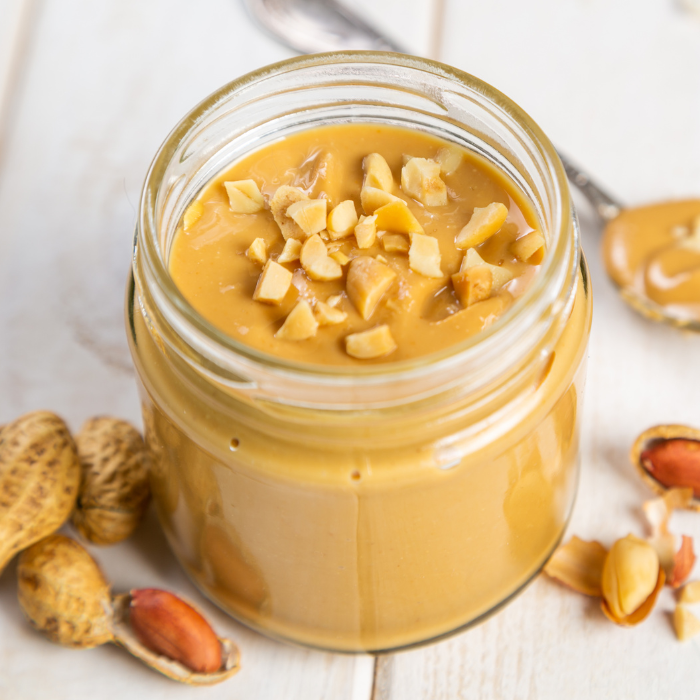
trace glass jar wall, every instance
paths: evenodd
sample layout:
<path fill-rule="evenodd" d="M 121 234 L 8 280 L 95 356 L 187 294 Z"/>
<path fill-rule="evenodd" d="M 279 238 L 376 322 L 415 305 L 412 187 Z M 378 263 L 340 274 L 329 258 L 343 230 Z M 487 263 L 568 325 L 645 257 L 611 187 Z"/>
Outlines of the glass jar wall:
<path fill-rule="evenodd" d="M 531 120 L 504 96 L 470 76 L 429 61 L 392 54 L 350 53 L 298 58 L 235 80 L 193 110 L 178 126 L 158 152 L 144 187 L 127 308 L 132 351 L 141 383 L 147 440 L 155 456 L 152 483 L 159 516 L 173 551 L 201 590 L 235 617 L 268 634 L 322 648 L 346 651 L 384 651 L 429 641 L 482 619 L 512 597 L 538 572 L 560 538 L 573 502 L 578 464 L 578 428 L 590 314 L 590 293 L 565 177 L 552 146 Z M 264 355 L 220 333 L 191 308 L 169 278 L 167 267 L 170 244 L 182 211 L 205 183 L 242 154 L 297 130 L 344 121 L 393 124 L 428 132 L 467 147 L 502 169 L 531 199 L 548 242 L 548 254 L 531 288 L 504 316 L 477 337 L 418 360 L 353 369 L 300 365 Z"/>

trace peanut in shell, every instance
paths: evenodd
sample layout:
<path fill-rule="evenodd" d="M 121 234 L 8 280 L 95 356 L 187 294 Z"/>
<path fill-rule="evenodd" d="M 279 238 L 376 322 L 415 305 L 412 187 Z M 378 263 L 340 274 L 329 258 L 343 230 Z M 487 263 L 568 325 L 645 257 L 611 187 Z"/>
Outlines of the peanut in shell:
<path fill-rule="evenodd" d="M 18 567 L 18 597 L 21 608 L 33 626 L 55 643 L 76 648 L 90 648 L 112 641 L 112 609 L 109 585 L 95 561 L 81 545 L 66 536 L 53 534 L 36 543 L 21 554 Z"/>
<path fill-rule="evenodd" d="M 53 642 L 73 648 L 92 648 L 108 642 L 115 643 L 155 670 L 176 681 L 192 685 L 214 685 L 234 675 L 240 669 L 240 653 L 235 643 L 228 639 L 217 637 L 210 626 L 197 610 L 173 594 L 149 589 L 136 590 L 128 594 L 111 597 L 109 585 L 96 562 L 83 546 L 69 537 L 53 534 L 36 543 L 20 554 L 18 570 L 18 597 L 21 609 L 34 627 Z M 209 646 L 205 665 L 201 663 L 204 644 Z"/>
<path fill-rule="evenodd" d="M 630 460 L 646 484 L 656 493 L 663 496 L 669 489 L 676 487 L 688 487 L 694 490 L 694 498 L 687 507 L 700 511 L 700 458 L 700 429 L 678 424 L 654 426 L 640 434 L 633 445 L 630 454 Z"/>
<path fill-rule="evenodd" d="M 112 417 L 94 417 L 85 423 L 76 438 L 82 473 L 82 480 L 72 521 L 80 533 L 91 542 L 101 545 L 110 545 L 126 539 L 139 524 L 146 510 L 150 497 L 148 478 L 150 459 L 144 442 L 139 432 L 127 422 Z"/>
<path fill-rule="evenodd" d="M 77 496 L 80 479 L 80 466 L 74 442 L 65 423 L 56 415 L 46 410 L 27 414 L 4 426 L 0 433 L 0 572 L 15 554 L 57 530 L 69 516 Z"/>

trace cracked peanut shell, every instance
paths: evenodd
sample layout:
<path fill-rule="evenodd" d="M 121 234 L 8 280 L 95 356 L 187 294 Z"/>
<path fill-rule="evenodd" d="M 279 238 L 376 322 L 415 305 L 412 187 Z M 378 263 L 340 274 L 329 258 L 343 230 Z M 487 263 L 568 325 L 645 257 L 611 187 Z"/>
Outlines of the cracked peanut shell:
<path fill-rule="evenodd" d="M 33 626 L 53 642 L 75 648 L 91 648 L 113 640 L 112 627 L 112 609 L 109 586 L 97 564 L 87 551 L 77 542 L 63 535 L 53 534 L 36 543 L 21 554 L 18 567 L 18 599 L 22 610 Z"/>
<path fill-rule="evenodd" d="M 58 529 L 69 516 L 77 496 L 80 478 L 80 466 L 74 442 L 65 423 L 56 415 L 47 411 L 37 411 L 25 415 L 4 426 L 0 434 L 0 572 L 15 554 Z"/>
<path fill-rule="evenodd" d="M 108 545 L 119 542 L 130 536 L 140 522 L 147 508 L 150 496 L 148 477 L 150 459 L 144 442 L 139 432 L 127 422 L 109 417 L 96 417 L 86 421 L 76 439 L 82 474 L 82 479 L 75 510 L 72 517 L 73 524 L 84 537 L 95 544 Z"/>
<path fill-rule="evenodd" d="M 640 434 L 633 445 L 630 454 L 630 460 L 646 484 L 656 493 L 663 496 L 668 490 L 677 487 L 687 487 L 694 490 L 694 498 L 687 507 L 700 511 L 700 430 L 685 425 L 671 424 L 654 426 Z"/>

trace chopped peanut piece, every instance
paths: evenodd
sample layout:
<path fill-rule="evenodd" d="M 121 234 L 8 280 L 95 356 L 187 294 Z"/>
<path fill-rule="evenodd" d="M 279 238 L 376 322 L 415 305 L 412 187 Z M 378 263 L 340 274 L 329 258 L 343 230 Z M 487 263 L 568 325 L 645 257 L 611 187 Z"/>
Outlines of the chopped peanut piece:
<path fill-rule="evenodd" d="M 240 214 L 250 214 L 260 212 L 264 207 L 264 200 L 262 195 L 256 182 L 251 179 L 228 182 L 223 183 L 228 195 L 231 211 Z"/>
<path fill-rule="evenodd" d="M 682 589 L 679 599 L 681 603 L 692 604 L 700 602 L 700 581 L 693 581 L 686 584 Z"/>
<path fill-rule="evenodd" d="M 332 209 L 327 218 L 327 228 L 330 238 L 334 240 L 350 235 L 358 222 L 358 218 L 353 200 L 345 200 Z"/>
<path fill-rule="evenodd" d="M 277 263 L 287 263 L 299 260 L 302 244 L 300 240 L 292 238 L 290 238 L 285 241 L 284 247 L 277 259 Z"/>
<path fill-rule="evenodd" d="M 307 236 L 319 233 L 326 228 L 326 221 L 327 199 L 316 199 L 314 200 L 304 200 L 296 202 L 289 206 L 286 211 L 286 215 L 294 220 L 301 229 Z"/>
<path fill-rule="evenodd" d="M 355 227 L 354 231 L 358 246 L 361 249 L 370 248 L 375 242 L 377 236 L 376 221 L 376 216 L 373 215 L 360 217 L 360 221 Z"/>
<path fill-rule="evenodd" d="M 446 187 L 440 176 L 440 165 L 434 161 L 423 158 L 411 158 L 402 169 L 401 184 L 403 191 L 410 196 L 419 201 L 425 206 L 443 206 L 447 204 L 447 192 Z"/>
<path fill-rule="evenodd" d="M 366 215 L 372 215 L 376 210 L 385 205 L 396 201 L 403 202 L 403 200 L 396 196 L 375 187 L 363 187 L 361 191 L 361 205 Z"/>
<path fill-rule="evenodd" d="M 475 208 L 472 216 L 470 220 L 462 229 L 456 238 L 455 244 L 458 249 L 465 249 L 474 247 L 484 242 L 500 229 L 508 215 L 508 208 L 503 204 L 494 202 L 483 208 Z"/>
<path fill-rule="evenodd" d="M 344 322 L 347 318 L 347 313 L 339 309 L 331 307 L 329 304 L 318 301 L 315 306 L 315 316 L 320 326 L 338 324 Z"/>
<path fill-rule="evenodd" d="M 440 170 L 443 175 L 449 175 L 456 171 L 463 159 L 463 154 L 461 150 L 456 147 L 450 146 L 438 150 L 435 159 L 440 164 Z"/>
<path fill-rule="evenodd" d="M 484 265 L 488 267 L 491 271 L 493 280 L 493 291 L 497 291 L 514 277 L 513 273 L 507 268 L 487 263 L 481 257 L 475 249 L 469 249 L 464 257 L 460 269 L 460 273 L 471 268 Z"/>
<path fill-rule="evenodd" d="M 341 368 L 423 358 L 419 364 L 467 340 L 476 344 L 519 309 L 517 302 L 533 285 L 539 288 L 551 243 L 525 190 L 509 177 L 510 171 L 488 166 L 459 139 L 443 139 L 432 133 L 364 122 L 356 124 L 314 125 L 257 147 L 215 176 L 178 208 L 174 254 L 168 257 L 174 283 L 220 331 L 256 350 L 279 358 Z M 695 563 L 694 542 L 666 532 L 651 542 L 663 567 L 666 584 L 683 588 Z M 688 215 L 673 242 L 677 246 L 692 235 L 694 224 Z M 551 361 L 535 372 L 537 387 L 550 369 Z M 256 215 L 231 213 L 261 209 Z M 309 337 L 300 343 L 283 340 Z"/>
<path fill-rule="evenodd" d="M 201 217 L 203 215 L 204 209 L 203 203 L 199 200 L 195 200 L 186 210 L 183 216 L 183 225 L 185 230 L 187 230 L 197 222 Z"/>
<path fill-rule="evenodd" d="M 267 244 L 263 238 L 256 238 L 252 243 L 246 252 L 247 257 L 253 262 L 263 265 L 266 263 L 268 255 L 267 254 Z"/>
<path fill-rule="evenodd" d="M 519 260 L 528 264 L 539 265 L 542 261 L 544 257 L 545 247 L 545 240 L 542 234 L 537 231 L 531 231 L 515 241 L 510 245 L 510 252 Z"/>
<path fill-rule="evenodd" d="M 303 241 L 307 236 L 294 219 L 287 215 L 287 210 L 295 203 L 302 201 L 308 201 L 309 197 L 299 188 L 284 185 L 279 187 L 270 201 L 270 209 L 275 221 L 278 225 L 285 240 L 292 238 L 298 239 Z"/>
<path fill-rule="evenodd" d="M 335 260 L 329 257 L 327 251 L 325 244 L 318 234 L 314 234 L 307 239 L 302 247 L 300 255 L 300 261 L 302 266 L 311 279 L 318 281 L 326 281 L 340 278 L 342 275 L 342 269 L 339 263 Z"/>
<path fill-rule="evenodd" d="M 434 237 L 421 234 L 411 234 L 410 238 L 411 240 L 409 252 L 409 265 L 411 270 L 427 277 L 439 278 L 443 276 L 440 268 L 441 256 L 438 241 Z"/>
<path fill-rule="evenodd" d="M 391 252 L 406 253 L 409 251 L 409 241 L 404 234 L 386 234 L 381 238 L 382 246 L 386 252 L 393 253 Z"/>
<path fill-rule="evenodd" d="M 257 283 L 253 296 L 254 300 L 266 303 L 275 304 L 280 304 L 285 297 L 291 285 L 292 277 L 291 272 L 274 261 L 268 260 L 265 265 Z"/>
<path fill-rule="evenodd" d="M 686 641 L 700 634 L 700 620 L 687 608 L 682 604 L 676 606 L 673 616 L 673 623 L 676 634 L 679 641 Z"/>
<path fill-rule="evenodd" d="M 370 319 L 379 302 L 385 293 L 392 285 L 396 277 L 396 273 L 386 265 L 369 256 L 361 256 L 352 260 L 349 267 L 347 278 L 346 289 L 348 296 L 364 320 Z"/>
<path fill-rule="evenodd" d="M 337 262 L 342 266 L 346 265 L 351 261 L 346 254 L 339 250 L 333 252 L 328 256 Z"/>
<path fill-rule="evenodd" d="M 399 233 L 424 233 L 423 228 L 403 200 L 397 200 L 381 207 L 374 212 L 376 219 L 376 226 L 378 230 L 384 230 Z"/>
<path fill-rule="evenodd" d="M 465 308 L 484 300 L 490 298 L 493 287 L 493 276 L 491 270 L 487 265 L 473 267 L 461 272 L 452 275 L 453 286 L 461 305 Z"/>
<path fill-rule="evenodd" d="M 371 153 L 363 159 L 363 167 L 365 174 L 363 187 L 371 187 L 390 192 L 393 188 L 394 183 L 392 173 L 385 159 L 379 153 Z"/>
<path fill-rule="evenodd" d="M 319 324 L 314 315 L 308 302 L 304 300 L 300 300 L 289 314 L 281 327 L 274 336 L 277 338 L 294 341 L 305 340 L 316 335 Z"/>
<path fill-rule="evenodd" d="M 387 325 L 382 325 L 375 328 L 362 332 L 351 334 L 346 337 L 346 352 L 351 356 L 360 359 L 371 359 L 387 355 L 396 350 L 396 344 Z"/>

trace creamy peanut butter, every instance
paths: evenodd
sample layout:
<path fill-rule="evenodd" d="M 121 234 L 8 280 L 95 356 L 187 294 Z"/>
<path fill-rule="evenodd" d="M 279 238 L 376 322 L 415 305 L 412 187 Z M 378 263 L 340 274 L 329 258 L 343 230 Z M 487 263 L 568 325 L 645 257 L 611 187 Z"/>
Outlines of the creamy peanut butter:
<path fill-rule="evenodd" d="M 603 255 L 607 271 L 613 280 L 621 289 L 650 300 L 662 308 L 664 312 L 680 320 L 700 321 L 700 199 L 657 204 L 625 210 L 606 227 L 603 242 Z"/>
<path fill-rule="evenodd" d="M 143 385 L 143 409 L 148 443 L 154 454 L 152 486 L 159 517 L 175 554 L 201 590 L 240 620 L 268 634 L 322 648 L 349 651 L 384 651 L 439 637 L 478 620 L 520 590 L 534 576 L 556 546 L 564 530 L 573 499 L 579 455 L 579 424 L 584 376 L 583 363 L 590 321 L 590 303 L 583 278 L 579 276 L 575 306 L 540 380 L 529 389 L 519 418 L 494 439 L 442 469 L 437 462 L 436 446 L 442 438 L 465 428 L 458 404 L 447 416 L 404 416 L 387 428 L 376 418 L 361 431 L 320 412 L 293 426 L 294 436 L 262 407 L 211 405 L 207 385 L 174 354 L 163 355 L 139 313 L 134 314 L 136 362 Z M 483 410 L 472 417 L 476 422 L 487 417 Z"/>
<path fill-rule="evenodd" d="M 141 382 L 147 440 L 154 456 L 152 487 L 161 522 L 174 552 L 200 589 L 237 618 L 267 634 L 323 648 L 347 651 L 385 651 L 437 638 L 483 618 L 527 585 L 559 542 L 572 504 L 577 472 L 580 411 L 591 306 L 584 264 L 550 332 L 513 380 L 473 395 L 460 388 L 390 408 L 327 410 L 259 400 L 244 387 L 222 383 L 161 338 L 136 305 L 132 309 L 132 350 Z M 418 358 L 478 333 L 513 304 L 530 284 L 546 251 L 532 206 L 506 177 L 475 155 L 422 133 L 375 125 L 341 125 L 303 132 L 251 154 L 207 185 L 186 212 L 170 253 L 169 268 L 176 283 L 197 311 L 225 333 L 268 354 L 320 365 L 352 365 Z M 378 218 L 396 229 L 379 232 L 371 208 L 391 207 Z"/>
<path fill-rule="evenodd" d="M 511 181 L 484 160 L 462 148 L 420 132 L 390 126 L 346 124 L 303 131 L 266 146 L 240 160 L 208 184 L 187 211 L 170 253 L 169 266 L 173 280 L 198 312 L 226 334 L 261 351 L 296 361 L 337 365 L 406 360 L 440 350 L 478 333 L 502 314 L 527 289 L 541 261 L 546 246 L 531 205 Z"/>

